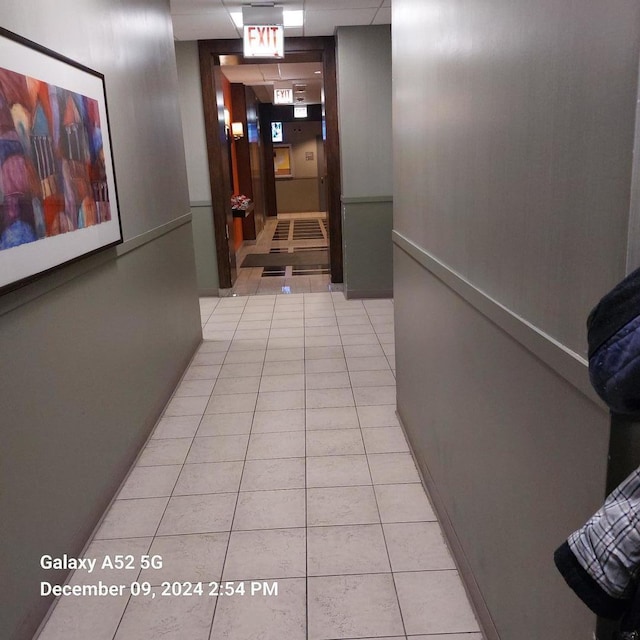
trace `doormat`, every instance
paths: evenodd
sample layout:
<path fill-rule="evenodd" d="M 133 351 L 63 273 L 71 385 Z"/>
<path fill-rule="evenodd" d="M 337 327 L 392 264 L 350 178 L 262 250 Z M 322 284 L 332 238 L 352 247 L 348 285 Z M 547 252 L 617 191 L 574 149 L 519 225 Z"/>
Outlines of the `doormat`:
<path fill-rule="evenodd" d="M 310 265 L 317 265 L 328 266 L 328 251 L 326 250 L 307 251 L 299 253 L 258 254 L 248 254 L 242 263 L 240 267 L 263 267 L 286 266 L 292 266 L 296 267 Z"/>

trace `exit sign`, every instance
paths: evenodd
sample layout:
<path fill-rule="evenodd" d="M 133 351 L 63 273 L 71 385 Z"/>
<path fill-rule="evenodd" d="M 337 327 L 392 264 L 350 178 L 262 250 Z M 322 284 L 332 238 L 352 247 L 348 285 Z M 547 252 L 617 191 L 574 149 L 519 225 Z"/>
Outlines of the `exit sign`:
<path fill-rule="evenodd" d="M 262 26 L 254 25 L 244 25 L 244 57 L 251 58 L 284 58 L 284 27 L 281 25 L 266 25 Z"/>
<path fill-rule="evenodd" d="M 274 99 L 273 103 L 282 105 L 285 104 L 293 104 L 293 90 L 291 87 L 285 88 L 274 87 Z"/>

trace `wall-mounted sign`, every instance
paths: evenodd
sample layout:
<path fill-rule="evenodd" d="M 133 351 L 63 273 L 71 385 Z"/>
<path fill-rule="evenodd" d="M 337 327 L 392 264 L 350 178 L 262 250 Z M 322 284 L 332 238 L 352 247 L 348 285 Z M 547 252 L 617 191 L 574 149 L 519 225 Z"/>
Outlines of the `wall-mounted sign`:
<path fill-rule="evenodd" d="M 284 58 L 284 27 L 281 25 L 244 25 L 244 58 L 251 58 L 258 57 L 261 58 Z"/>
<path fill-rule="evenodd" d="M 282 122 L 271 122 L 272 140 L 273 143 L 283 143 L 283 129 Z"/>
<path fill-rule="evenodd" d="M 274 104 L 293 104 L 294 99 L 293 96 L 293 91 L 292 87 L 287 87 L 283 88 L 274 86 Z"/>
<path fill-rule="evenodd" d="M 305 105 L 301 105 L 303 106 L 295 106 L 294 109 L 294 118 L 307 118 L 308 114 L 307 106 Z"/>

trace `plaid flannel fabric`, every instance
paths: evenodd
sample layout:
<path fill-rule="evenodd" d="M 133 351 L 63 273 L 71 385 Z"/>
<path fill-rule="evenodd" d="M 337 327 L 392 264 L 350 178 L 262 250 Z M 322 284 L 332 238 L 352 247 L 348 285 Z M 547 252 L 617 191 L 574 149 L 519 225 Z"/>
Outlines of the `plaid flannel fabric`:
<path fill-rule="evenodd" d="M 615 598 L 625 599 L 631 597 L 635 589 L 637 576 L 640 572 L 640 469 L 637 469 L 617 488 L 609 495 L 601 509 L 582 527 L 569 537 L 568 544 L 579 563 L 604 592 Z"/>

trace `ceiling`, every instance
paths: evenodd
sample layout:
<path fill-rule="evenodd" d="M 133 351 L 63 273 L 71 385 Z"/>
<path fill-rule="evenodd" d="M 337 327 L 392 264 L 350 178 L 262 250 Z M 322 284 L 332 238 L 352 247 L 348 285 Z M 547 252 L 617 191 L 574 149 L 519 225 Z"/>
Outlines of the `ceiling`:
<path fill-rule="evenodd" d="M 337 26 L 353 26 L 383 24 L 391 24 L 391 0 L 280 0 L 275 3 L 286 11 L 303 10 L 304 26 L 285 29 L 285 37 L 333 36 Z M 223 72 L 230 82 L 253 86 L 260 102 L 273 102 L 273 82 L 291 83 L 294 87 L 294 100 L 300 104 L 320 104 L 323 85 L 321 63 L 238 64 L 230 55 L 228 63 L 223 60 Z M 240 0 L 170 0 L 175 40 L 227 39 L 242 38 L 242 30 L 237 28 L 231 16 L 231 12 L 242 12 L 242 6 L 251 4 Z M 296 85 L 304 85 L 304 91 L 296 91 Z"/>
<path fill-rule="evenodd" d="M 304 10 L 304 27 L 286 28 L 285 37 L 333 36 L 336 26 L 391 24 L 391 0 L 278 0 L 275 5 L 282 6 L 285 11 Z M 242 33 L 236 27 L 231 17 L 231 12 L 241 12 L 242 6 L 251 4 L 240 0 L 170 0 L 171 12 L 173 20 L 174 39 L 182 40 L 242 38 Z"/>
<path fill-rule="evenodd" d="M 253 87 L 259 100 L 264 103 L 273 102 L 273 88 L 275 83 L 292 86 L 294 90 L 294 101 L 299 104 L 320 104 L 322 100 L 321 93 L 323 88 L 322 71 L 322 63 L 292 63 L 256 64 L 224 65 L 224 56 L 222 56 L 222 72 L 231 83 L 241 83 Z"/>

